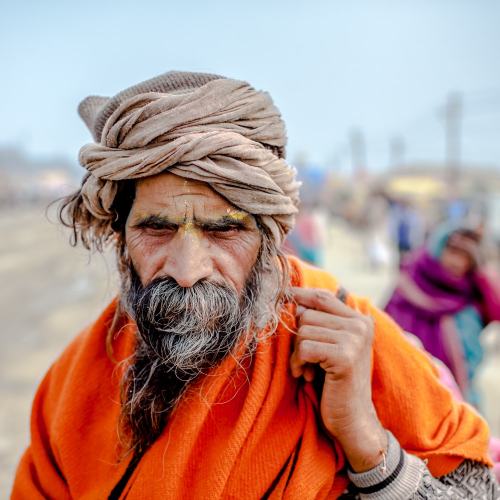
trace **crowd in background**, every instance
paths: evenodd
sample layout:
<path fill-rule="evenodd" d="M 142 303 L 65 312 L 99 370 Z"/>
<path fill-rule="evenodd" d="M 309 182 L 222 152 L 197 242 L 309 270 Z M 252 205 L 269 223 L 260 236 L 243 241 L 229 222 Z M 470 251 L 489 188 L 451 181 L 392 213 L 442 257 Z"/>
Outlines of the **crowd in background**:
<path fill-rule="evenodd" d="M 336 200 L 331 202 L 305 181 L 305 199 L 294 230 L 287 240 L 287 249 L 313 265 L 322 266 L 328 240 L 327 235 L 330 218 L 339 218 L 357 230 L 364 242 L 366 264 L 369 270 L 392 265 L 397 277 L 384 309 L 400 326 L 412 341 L 425 350 L 433 361 L 442 381 L 457 397 L 466 401 L 481 411 L 481 396 L 476 387 L 476 375 L 484 356 L 481 335 L 485 327 L 492 322 L 500 321 L 500 276 L 498 272 L 500 241 L 494 230 L 494 220 L 486 198 L 467 198 L 451 193 L 444 199 L 434 199 L 410 194 L 395 195 L 379 186 L 368 188 L 358 185 L 361 195 L 354 189 L 350 196 L 345 197 L 343 206 Z M 496 472 L 500 477 L 500 441 L 493 436 L 490 445 L 492 458 L 497 461 Z M 352 210 L 353 198 L 357 200 L 356 210 Z"/>

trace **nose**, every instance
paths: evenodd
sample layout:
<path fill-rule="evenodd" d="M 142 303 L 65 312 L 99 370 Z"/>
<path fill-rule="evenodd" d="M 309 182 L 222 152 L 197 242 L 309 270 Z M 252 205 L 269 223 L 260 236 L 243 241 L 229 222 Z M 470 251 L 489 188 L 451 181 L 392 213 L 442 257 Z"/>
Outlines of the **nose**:
<path fill-rule="evenodd" d="M 164 275 L 171 277 L 183 288 L 187 288 L 191 287 L 199 281 L 210 277 L 213 271 L 213 264 L 206 243 L 201 235 L 194 231 L 179 231 L 172 242 L 163 270 Z"/>

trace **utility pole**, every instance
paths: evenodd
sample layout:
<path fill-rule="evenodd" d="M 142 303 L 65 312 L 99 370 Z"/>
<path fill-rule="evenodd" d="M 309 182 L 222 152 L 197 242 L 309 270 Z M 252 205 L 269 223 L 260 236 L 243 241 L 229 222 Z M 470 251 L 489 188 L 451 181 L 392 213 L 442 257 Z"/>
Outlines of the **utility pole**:
<path fill-rule="evenodd" d="M 463 99 L 461 93 L 450 93 L 447 98 L 444 112 L 446 145 L 446 163 L 449 177 L 451 182 L 457 182 L 460 172 L 461 150 L 461 139 L 463 112 Z"/>
<path fill-rule="evenodd" d="M 353 175 L 355 179 L 364 179 L 366 172 L 366 144 L 364 135 L 360 129 L 353 129 L 350 134 L 349 139 L 350 144 L 351 160 Z"/>

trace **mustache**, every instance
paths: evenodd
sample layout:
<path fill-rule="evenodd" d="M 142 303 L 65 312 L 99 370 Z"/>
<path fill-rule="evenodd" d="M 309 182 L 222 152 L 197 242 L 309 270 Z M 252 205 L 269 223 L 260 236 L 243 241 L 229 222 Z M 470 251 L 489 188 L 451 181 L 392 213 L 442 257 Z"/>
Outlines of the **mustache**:
<path fill-rule="evenodd" d="M 137 290 L 135 305 L 135 314 L 159 332 L 166 334 L 173 334 L 178 333 L 177 329 L 180 319 L 193 328 L 203 319 L 207 330 L 212 329 L 228 311 L 239 306 L 239 301 L 236 292 L 225 284 L 214 283 L 206 280 L 198 282 L 191 287 L 187 288 L 180 287 L 174 279 L 167 277 L 156 279 L 141 290 Z"/>
<path fill-rule="evenodd" d="M 249 326 L 248 322 L 249 314 L 243 314 L 248 309 L 247 293 L 240 298 L 235 290 L 223 283 L 216 283 L 204 279 L 187 288 L 182 287 L 171 277 L 160 277 L 143 286 L 135 270 L 131 268 L 131 284 L 127 300 L 133 317 L 138 327 L 138 334 L 147 351 L 163 365 L 172 367 L 179 374 L 201 369 L 201 365 L 209 365 L 231 350 L 239 333 Z"/>

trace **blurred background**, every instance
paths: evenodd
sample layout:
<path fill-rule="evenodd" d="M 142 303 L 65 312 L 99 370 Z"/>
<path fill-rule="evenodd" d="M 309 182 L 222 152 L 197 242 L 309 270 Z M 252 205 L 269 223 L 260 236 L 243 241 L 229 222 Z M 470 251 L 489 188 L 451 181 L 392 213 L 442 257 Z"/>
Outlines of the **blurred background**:
<path fill-rule="evenodd" d="M 288 159 L 296 166 L 303 183 L 303 206 L 296 230 L 287 243 L 290 250 L 334 273 L 349 291 L 368 296 L 383 308 L 395 287 L 403 257 L 423 245 L 439 224 L 445 221 L 476 227 L 483 240 L 483 260 L 495 282 L 500 240 L 500 3 L 493 0 L 349 1 L 215 1 L 71 2 L 4 1 L 0 21 L 1 91 L 0 110 L 0 377 L 0 492 L 9 490 L 17 460 L 29 439 L 29 411 L 36 385 L 70 339 L 95 317 L 116 291 L 113 255 L 92 255 L 68 245 L 69 235 L 57 225 L 49 202 L 77 188 L 83 172 L 77 161 L 78 149 L 92 138 L 75 112 L 79 101 L 89 94 L 110 96 L 128 86 L 171 69 L 210 72 L 250 81 L 256 88 L 269 90 L 289 127 Z M 486 353 L 476 377 L 480 400 L 478 406 L 497 436 L 500 432 L 500 329 L 492 322 L 480 338 Z"/>

